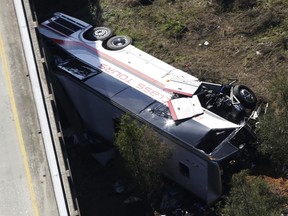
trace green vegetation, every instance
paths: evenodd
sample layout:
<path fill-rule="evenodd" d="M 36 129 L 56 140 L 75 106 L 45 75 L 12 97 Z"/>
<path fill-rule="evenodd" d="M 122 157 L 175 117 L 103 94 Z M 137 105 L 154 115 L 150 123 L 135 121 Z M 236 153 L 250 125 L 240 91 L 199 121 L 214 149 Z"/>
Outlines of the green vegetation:
<path fill-rule="evenodd" d="M 270 88 L 271 92 L 271 101 L 270 106 L 267 111 L 267 114 L 262 117 L 260 123 L 258 132 L 260 140 L 259 141 L 258 148 L 261 153 L 270 157 L 275 164 L 277 164 L 280 169 L 284 168 L 287 169 L 288 165 L 288 125 L 287 121 L 288 117 L 288 109 L 287 111 L 288 103 L 288 76 L 284 73 L 275 78 L 271 84 Z"/>
<path fill-rule="evenodd" d="M 220 211 L 220 215 L 225 216 L 260 216 L 258 215 L 264 216 L 281 215 L 284 211 L 284 206 L 287 199 L 273 192 L 273 188 L 266 183 L 261 177 L 255 177 L 249 176 L 247 171 L 243 171 L 234 175 L 232 181 L 232 188 L 229 196 L 226 198 L 224 207 Z"/>
<path fill-rule="evenodd" d="M 132 176 L 136 181 L 141 188 L 143 194 L 148 194 L 148 199 L 151 198 L 150 195 L 153 195 L 154 190 L 158 189 L 161 184 L 161 172 L 163 168 L 164 164 L 168 157 L 170 152 L 168 146 L 162 141 L 158 137 L 153 129 L 139 123 L 135 120 L 133 120 L 126 114 L 121 117 L 119 128 L 119 130 L 116 135 L 116 139 L 115 143 L 121 155 L 124 159 L 129 170 Z"/>
<path fill-rule="evenodd" d="M 265 0 L 261 1 L 253 0 L 214 0 L 210 1 L 200 0 L 154 0 L 151 4 L 143 5 L 140 0 L 101 0 L 103 24 L 112 28 L 116 34 L 126 34 L 133 38 L 135 46 L 160 59 L 192 74 L 202 80 L 226 83 L 235 78 L 240 82 L 252 88 L 259 98 L 266 100 L 269 104 L 267 114 L 261 118 L 258 130 L 259 141 L 257 148 L 260 154 L 269 157 L 281 169 L 288 164 L 287 146 L 288 134 L 288 114 L 287 110 L 288 80 L 286 73 L 288 66 L 288 0 Z M 223 215 L 241 215 L 243 209 L 251 208 L 251 214 L 244 215 L 274 215 L 279 213 L 282 206 L 276 205 L 280 209 L 268 208 L 278 198 L 260 178 L 250 178 L 246 181 L 247 173 L 234 175 L 230 194 L 222 211 Z M 204 45 L 205 41 L 209 41 L 209 45 Z"/>
<path fill-rule="evenodd" d="M 274 76 L 287 68 L 288 61 L 287 46 L 287 30 L 288 26 L 287 9 L 288 1 L 276 1 L 236 0 L 232 1 L 218 0 L 207 1 L 203 0 L 154 0 L 152 4 L 144 5 L 138 0 L 125 0 L 121 1 L 111 0 L 100 0 L 102 12 L 103 25 L 113 28 L 116 34 L 126 34 L 133 38 L 134 45 L 170 64 L 187 71 L 204 80 L 211 81 L 226 82 L 231 79 L 236 79 L 249 86 L 259 95 L 266 98 L 269 94 L 267 87 L 268 81 Z M 209 46 L 202 45 L 205 41 L 209 41 Z"/>

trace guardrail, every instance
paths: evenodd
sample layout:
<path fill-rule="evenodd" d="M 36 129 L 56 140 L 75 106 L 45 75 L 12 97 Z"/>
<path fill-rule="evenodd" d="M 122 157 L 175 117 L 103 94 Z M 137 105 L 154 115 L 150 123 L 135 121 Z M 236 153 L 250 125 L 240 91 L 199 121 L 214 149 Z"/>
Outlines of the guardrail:
<path fill-rule="evenodd" d="M 56 118 L 57 108 L 52 89 L 48 79 L 46 79 L 45 71 L 48 67 L 45 64 L 44 52 L 41 51 L 38 41 L 36 27 L 37 29 L 37 18 L 35 12 L 32 13 L 29 1 L 14 0 L 14 5 L 16 12 L 27 64 L 33 92 L 39 119 L 48 162 L 59 213 L 60 216 L 64 216 L 68 215 L 75 216 L 79 216 L 80 214 L 77 198 L 73 194 L 73 180 L 70 172 L 70 168 L 68 159 L 62 152 L 66 150 L 62 148 L 64 141 L 59 120 Z"/>

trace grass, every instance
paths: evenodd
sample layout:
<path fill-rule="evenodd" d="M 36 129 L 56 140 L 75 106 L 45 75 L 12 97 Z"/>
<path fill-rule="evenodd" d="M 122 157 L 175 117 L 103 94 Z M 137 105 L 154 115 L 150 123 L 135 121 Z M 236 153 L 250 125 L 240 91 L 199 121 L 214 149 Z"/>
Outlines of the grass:
<path fill-rule="evenodd" d="M 259 2 L 253 8 L 245 9 L 233 8 L 228 11 L 223 11 L 220 6 L 212 1 L 196 0 L 155 0 L 152 4 L 144 6 L 137 4 L 137 0 L 101 0 L 100 4 L 102 11 L 103 24 L 114 29 L 116 34 L 126 34 L 133 38 L 135 46 L 176 67 L 185 70 L 201 79 L 211 81 L 226 82 L 231 79 L 237 79 L 243 84 L 249 85 L 260 97 L 266 97 L 270 94 L 266 86 L 274 73 L 279 73 L 287 68 L 288 62 L 287 57 L 288 37 L 287 33 L 288 21 L 286 17 L 288 1 L 275 1 L 267 0 Z M 209 41 L 209 46 L 202 46 L 205 41 Z"/>

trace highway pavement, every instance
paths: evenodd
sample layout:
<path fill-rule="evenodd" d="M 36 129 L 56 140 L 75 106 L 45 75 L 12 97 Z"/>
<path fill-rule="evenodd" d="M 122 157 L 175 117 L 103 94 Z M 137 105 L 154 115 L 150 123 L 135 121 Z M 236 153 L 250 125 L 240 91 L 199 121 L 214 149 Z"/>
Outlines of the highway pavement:
<path fill-rule="evenodd" d="M 16 16 L 12 0 L 0 0 L 0 99 L 0 216 L 19 216 L 23 215 L 32 216 L 44 215 L 51 216 L 55 216 L 59 215 L 48 165 L 41 130 L 33 96 L 29 74 L 27 67 Z"/>

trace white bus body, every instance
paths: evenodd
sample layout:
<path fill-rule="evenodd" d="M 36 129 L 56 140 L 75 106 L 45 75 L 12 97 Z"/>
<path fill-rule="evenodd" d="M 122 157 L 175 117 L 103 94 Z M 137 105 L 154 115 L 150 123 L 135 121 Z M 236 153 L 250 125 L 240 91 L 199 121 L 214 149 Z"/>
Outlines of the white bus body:
<path fill-rule="evenodd" d="M 87 128 L 113 144 L 115 131 L 115 124 L 122 114 L 126 113 L 155 129 L 159 134 L 173 149 L 172 157 L 168 160 L 164 174 L 208 203 L 212 203 L 220 197 L 222 192 L 222 168 L 222 164 L 233 159 L 238 159 L 234 156 L 249 142 L 255 138 L 254 133 L 247 124 L 250 115 L 256 106 L 256 97 L 250 89 L 241 85 L 224 85 L 202 82 L 195 77 L 173 67 L 131 45 L 128 37 L 112 37 L 94 40 L 92 35 L 96 33 L 92 26 L 76 18 L 60 13 L 55 13 L 52 18 L 42 23 L 39 27 L 39 32 L 59 47 L 59 55 L 62 52 L 68 55 L 57 63 L 58 72 L 56 74 Z M 106 29 L 100 29 L 100 33 Z"/>

